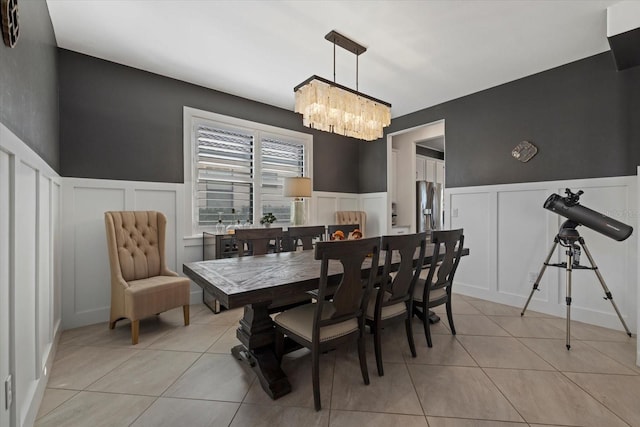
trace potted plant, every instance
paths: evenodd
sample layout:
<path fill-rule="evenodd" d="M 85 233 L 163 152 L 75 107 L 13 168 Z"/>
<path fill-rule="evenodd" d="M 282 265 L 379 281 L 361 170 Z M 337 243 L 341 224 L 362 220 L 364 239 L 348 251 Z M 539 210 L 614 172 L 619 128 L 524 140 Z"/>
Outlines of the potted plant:
<path fill-rule="evenodd" d="M 260 219 L 260 223 L 266 227 L 270 227 L 272 223 L 276 221 L 278 219 L 271 213 L 267 213 Z"/>

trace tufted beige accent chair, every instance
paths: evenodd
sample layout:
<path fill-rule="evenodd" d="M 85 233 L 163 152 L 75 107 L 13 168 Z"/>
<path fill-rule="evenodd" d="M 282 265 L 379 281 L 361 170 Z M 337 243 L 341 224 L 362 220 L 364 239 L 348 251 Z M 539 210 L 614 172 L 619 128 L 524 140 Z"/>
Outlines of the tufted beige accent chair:
<path fill-rule="evenodd" d="M 109 326 L 113 330 L 117 321 L 127 317 L 131 322 L 132 344 L 138 344 L 139 328 L 139 320 L 182 305 L 185 326 L 189 324 L 190 281 L 167 268 L 165 261 L 165 240 L 166 218 L 162 213 L 153 211 L 105 212 L 105 222 L 111 273 L 111 310 Z"/>
<path fill-rule="evenodd" d="M 363 237 L 366 237 L 366 212 L 362 211 L 337 211 L 335 215 L 336 217 L 336 224 L 359 224 Z"/>

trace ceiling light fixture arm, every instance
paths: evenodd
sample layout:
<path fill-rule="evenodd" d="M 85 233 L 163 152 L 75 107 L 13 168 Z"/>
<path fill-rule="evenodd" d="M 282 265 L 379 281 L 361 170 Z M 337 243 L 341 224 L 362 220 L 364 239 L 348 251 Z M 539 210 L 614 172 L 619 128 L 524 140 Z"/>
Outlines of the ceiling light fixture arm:
<path fill-rule="evenodd" d="M 356 55 L 356 91 L 358 91 L 359 75 L 358 77 L 359 67 L 358 59 L 360 54 L 366 52 L 367 48 L 350 39 L 334 30 L 331 30 L 325 37 L 325 39 L 333 43 L 334 47 L 333 52 L 333 61 L 334 83 L 336 82 L 336 45 L 337 45 Z"/>

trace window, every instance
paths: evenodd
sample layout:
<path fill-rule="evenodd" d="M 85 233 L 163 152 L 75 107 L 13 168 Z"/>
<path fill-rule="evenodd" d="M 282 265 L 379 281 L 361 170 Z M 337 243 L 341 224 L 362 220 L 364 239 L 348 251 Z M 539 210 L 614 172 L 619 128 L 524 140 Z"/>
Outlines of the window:
<path fill-rule="evenodd" d="M 277 216 L 276 224 L 287 225 L 290 221 L 290 199 L 282 196 L 284 177 L 311 176 L 311 135 L 301 133 L 185 108 L 185 128 L 188 120 L 191 124 L 189 144 L 191 165 L 185 164 L 185 176 L 191 168 L 193 227 L 194 232 L 214 228 L 219 219 L 226 225 L 239 220 L 242 224 L 248 220 L 257 225 L 263 215 L 270 212 Z"/>

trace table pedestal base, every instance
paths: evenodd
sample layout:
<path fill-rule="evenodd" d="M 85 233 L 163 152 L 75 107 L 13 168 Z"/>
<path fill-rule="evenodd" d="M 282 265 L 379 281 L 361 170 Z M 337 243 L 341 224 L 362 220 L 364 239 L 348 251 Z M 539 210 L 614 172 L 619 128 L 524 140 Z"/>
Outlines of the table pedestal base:
<path fill-rule="evenodd" d="M 250 350 L 241 344 L 232 348 L 231 352 L 237 359 L 243 361 L 249 365 L 256 374 L 264 391 L 274 400 L 291 392 L 291 386 L 286 376 L 283 372 L 272 348 L 266 347 Z"/>

